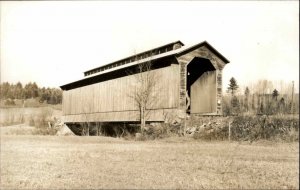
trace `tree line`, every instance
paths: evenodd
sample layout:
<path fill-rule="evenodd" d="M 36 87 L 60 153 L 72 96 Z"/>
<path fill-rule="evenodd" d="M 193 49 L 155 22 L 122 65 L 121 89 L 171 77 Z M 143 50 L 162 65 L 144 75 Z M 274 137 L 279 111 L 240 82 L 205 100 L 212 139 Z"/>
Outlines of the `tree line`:
<path fill-rule="evenodd" d="M 299 113 L 299 100 L 298 102 L 299 95 L 295 95 L 293 90 L 294 86 L 285 86 L 285 90 L 283 87 L 281 93 L 278 89 L 274 88 L 272 81 L 264 80 L 257 81 L 251 88 L 248 86 L 245 87 L 244 91 L 241 91 L 236 79 L 232 77 L 229 82 L 227 89 L 228 96 L 223 96 L 223 113 L 226 115 L 238 115 L 242 113 L 262 114 L 266 115 L 279 114 L 290 114 Z M 240 94 L 236 92 L 240 90 Z"/>
<path fill-rule="evenodd" d="M 26 84 L 23 86 L 21 82 L 17 82 L 16 84 L 5 82 L 0 84 L 0 95 L 1 99 L 8 100 L 8 99 L 11 101 L 7 101 L 7 104 L 13 104 L 13 100 L 16 99 L 28 99 L 37 98 L 42 103 L 44 102 L 50 104 L 61 104 L 62 102 L 62 92 L 60 89 L 56 88 L 50 88 L 40 87 L 34 82 L 30 82 Z"/>

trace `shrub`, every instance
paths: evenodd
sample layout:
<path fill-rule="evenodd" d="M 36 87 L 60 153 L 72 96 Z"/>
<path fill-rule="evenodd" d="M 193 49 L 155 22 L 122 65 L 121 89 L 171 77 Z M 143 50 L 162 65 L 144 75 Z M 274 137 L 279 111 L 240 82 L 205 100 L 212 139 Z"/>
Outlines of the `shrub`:
<path fill-rule="evenodd" d="M 244 116 L 242 117 L 238 117 L 234 118 L 232 125 L 232 138 L 235 140 L 248 140 L 252 141 L 262 139 L 270 140 L 281 139 L 286 141 L 290 139 L 289 135 L 291 130 L 299 131 L 299 123 L 298 119 L 294 118 L 281 117 L 271 116 L 270 117 L 266 116 Z M 292 138 L 295 139 L 295 137 Z"/>
<path fill-rule="evenodd" d="M 147 138 L 144 134 L 140 133 L 136 133 L 135 136 L 135 140 L 138 141 L 145 141 Z"/>
<path fill-rule="evenodd" d="M 160 139 L 173 136 L 179 136 L 180 134 L 180 124 L 175 124 L 175 125 L 164 123 L 153 123 L 151 124 L 146 126 L 142 134 L 143 135 L 145 139 L 153 140 L 156 139 Z"/>
<path fill-rule="evenodd" d="M 35 126 L 34 116 L 33 118 L 32 114 L 29 119 L 29 126 Z"/>
<path fill-rule="evenodd" d="M 19 123 L 24 123 L 25 121 L 24 116 L 25 115 L 21 114 L 19 116 Z"/>
<path fill-rule="evenodd" d="M 56 134 L 58 130 L 55 128 L 39 128 L 33 132 L 33 135 L 56 135 Z"/>
<path fill-rule="evenodd" d="M 10 99 L 5 100 L 5 103 L 3 104 L 10 106 L 16 105 L 14 100 Z"/>
<path fill-rule="evenodd" d="M 195 133 L 194 137 L 195 139 L 214 140 L 223 140 L 228 139 L 228 124 L 230 120 L 232 120 L 231 127 L 231 140 L 242 141 L 255 141 L 263 139 L 266 140 L 279 140 L 291 142 L 292 141 L 297 141 L 299 138 L 299 122 L 298 118 L 294 118 L 274 116 L 236 116 L 231 119 L 227 119 L 227 121 L 222 123 L 222 121 L 220 126 L 212 126 L 211 129 L 203 131 L 199 133 Z M 214 123 L 212 120 L 210 123 Z"/>

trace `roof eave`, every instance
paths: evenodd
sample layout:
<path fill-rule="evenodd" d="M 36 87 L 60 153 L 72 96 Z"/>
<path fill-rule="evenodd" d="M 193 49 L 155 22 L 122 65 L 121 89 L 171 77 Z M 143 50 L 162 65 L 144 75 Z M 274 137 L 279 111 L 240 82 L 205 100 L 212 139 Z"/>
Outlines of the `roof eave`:
<path fill-rule="evenodd" d="M 185 49 L 177 53 L 178 57 L 179 56 L 183 54 L 187 52 L 185 51 L 189 51 L 195 49 L 204 45 L 205 45 L 214 52 L 217 56 L 221 58 L 222 62 L 223 60 L 225 64 L 230 63 L 230 61 L 220 53 L 212 46 L 206 41 L 203 41 L 203 42 L 196 44 Z"/>
<path fill-rule="evenodd" d="M 176 50 L 173 51 L 175 52 L 168 52 L 164 54 L 162 54 L 156 55 L 158 56 L 154 58 L 148 57 L 142 60 L 140 60 L 130 63 L 117 67 L 111 69 L 96 73 L 93 75 L 88 76 L 82 79 L 60 86 L 61 89 L 63 90 L 67 88 L 67 86 L 90 79 L 91 78 L 97 77 L 97 76 L 105 74 L 118 70 L 126 68 L 140 64 L 148 61 L 152 61 L 168 57 L 173 56 L 176 54 Z"/>

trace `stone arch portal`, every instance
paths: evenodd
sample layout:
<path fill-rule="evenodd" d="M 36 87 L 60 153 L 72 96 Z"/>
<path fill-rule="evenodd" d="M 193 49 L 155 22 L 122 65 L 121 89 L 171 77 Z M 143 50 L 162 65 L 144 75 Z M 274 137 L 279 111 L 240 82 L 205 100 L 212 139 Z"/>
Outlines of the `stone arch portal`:
<path fill-rule="evenodd" d="M 187 64 L 186 80 L 186 84 L 187 96 L 190 98 L 187 98 L 187 106 L 188 104 L 187 112 L 192 114 L 196 114 L 217 113 L 217 71 L 215 67 L 210 60 L 205 58 L 195 57 Z"/>

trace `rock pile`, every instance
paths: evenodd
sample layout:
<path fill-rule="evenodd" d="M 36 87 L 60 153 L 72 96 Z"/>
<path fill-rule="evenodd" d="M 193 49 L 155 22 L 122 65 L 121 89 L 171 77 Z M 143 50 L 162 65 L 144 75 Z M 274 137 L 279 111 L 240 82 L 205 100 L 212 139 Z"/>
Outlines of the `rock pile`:
<path fill-rule="evenodd" d="M 221 129 L 225 127 L 225 125 L 221 125 L 221 123 L 216 121 L 212 121 L 212 122 L 205 123 L 201 125 L 196 125 L 192 127 L 187 128 L 185 132 L 187 135 L 192 136 L 195 134 L 200 133 L 205 133 L 207 134 L 212 133 L 216 130 L 217 130 Z"/>
<path fill-rule="evenodd" d="M 53 128 L 55 128 L 57 131 L 56 135 L 59 136 L 74 136 L 75 134 L 70 130 L 68 126 L 61 121 L 59 120 L 58 120 L 54 123 Z"/>

